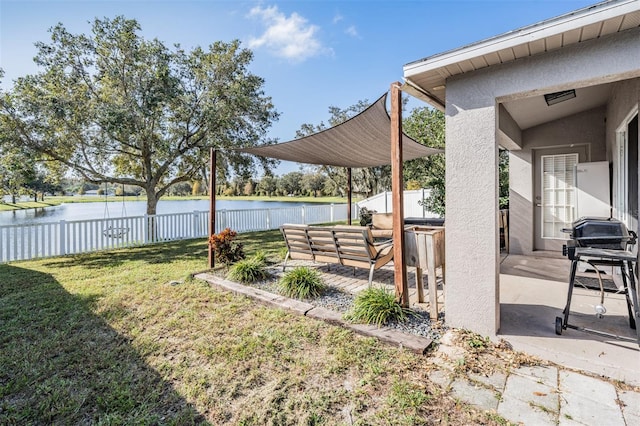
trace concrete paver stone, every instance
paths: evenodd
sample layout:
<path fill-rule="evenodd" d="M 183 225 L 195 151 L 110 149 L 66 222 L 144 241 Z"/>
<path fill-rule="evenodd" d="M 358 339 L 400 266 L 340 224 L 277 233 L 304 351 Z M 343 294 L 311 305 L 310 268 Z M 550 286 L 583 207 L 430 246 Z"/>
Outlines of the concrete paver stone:
<path fill-rule="evenodd" d="M 511 422 L 515 422 L 527 425 L 534 425 L 538 426 L 556 425 L 556 413 L 549 412 L 545 411 L 526 402 L 512 396 L 505 392 L 498 406 L 497 413 Z"/>
<path fill-rule="evenodd" d="M 470 403 L 484 410 L 496 410 L 498 406 L 498 396 L 495 391 L 490 390 L 482 386 L 474 385 L 463 379 L 457 379 L 451 384 L 451 388 L 453 395 L 465 402 Z"/>
<path fill-rule="evenodd" d="M 452 379 L 450 375 L 447 371 L 441 370 L 434 370 L 429 373 L 429 379 L 434 383 L 440 386 L 445 389 L 452 383 Z"/>
<path fill-rule="evenodd" d="M 574 420 L 568 415 L 560 415 L 559 417 L 558 426 L 585 426 L 585 424 Z M 605 426 L 609 426 L 608 424 Z"/>
<path fill-rule="evenodd" d="M 507 378 L 505 389 L 503 393 L 504 397 L 513 398 L 524 402 L 533 407 L 539 407 L 543 411 L 551 412 L 557 414 L 559 411 L 557 387 L 551 387 L 538 382 L 536 378 L 512 374 Z"/>
<path fill-rule="evenodd" d="M 602 380 L 571 371 L 563 370 L 559 372 L 559 388 L 563 394 L 567 393 L 571 393 L 584 399 L 596 403 L 613 407 L 617 407 L 617 393 L 615 388 L 612 384 Z"/>
<path fill-rule="evenodd" d="M 498 391 L 502 393 L 505 387 L 507 378 L 506 374 L 498 371 L 488 376 L 477 374 L 469 374 L 468 377 L 473 380 L 482 383 L 487 386 L 490 386 Z"/>
<path fill-rule="evenodd" d="M 569 371 L 560 371 L 559 375 L 560 403 L 560 419 L 572 420 L 587 425 L 625 425 L 621 410 L 617 402 L 617 395 L 615 387 L 610 383 L 577 373 Z"/>
<path fill-rule="evenodd" d="M 543 384 L 552 387 L 556 388 L 558 385 L 558 371 L 557 367 L 549 366 L 527 366 L 521 367 L 511 373 L 526 377 L 530 377 Z"/>
<path fill-rule="evenodd" d="M 640 425 L 640 392 L 624 391 L 619 393 L 619 399 L 623 405 L 622 408 L 623 416 L 625 420 L 627 425 Z"/>

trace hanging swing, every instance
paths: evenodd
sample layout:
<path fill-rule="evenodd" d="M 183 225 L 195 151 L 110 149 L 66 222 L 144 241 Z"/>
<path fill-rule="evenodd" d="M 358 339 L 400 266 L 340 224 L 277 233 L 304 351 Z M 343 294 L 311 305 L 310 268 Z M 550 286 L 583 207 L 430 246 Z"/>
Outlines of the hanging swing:
<path fill-rule="evenodd" d="M 122 238 L 129 233 L 130 229 L 129 227 L 116 227 L 111 225 L 102 231 L 104 236 L 110 238 Z M 122 205 L 121 218 L 126 218 L 126 211 L 125 198 L 124 183 L 122 186 Z M 109 213 L 107 197 L 108 195 L 107 189 L 107 185 L 105 182 L 105 209 L 104 218 L 109 220 Z"/>

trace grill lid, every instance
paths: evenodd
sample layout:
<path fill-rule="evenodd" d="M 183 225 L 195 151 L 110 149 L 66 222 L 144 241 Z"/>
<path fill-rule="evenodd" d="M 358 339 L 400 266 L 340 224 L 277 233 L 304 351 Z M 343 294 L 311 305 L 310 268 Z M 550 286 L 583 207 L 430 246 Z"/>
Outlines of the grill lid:
<path fill-rule="evenodd" d="M 582 217 L 572 223 L 571 230 L 563 229 L 571 233 L 570 237 L 575 241 L 578 246 L 621 250 L 625 250 L 628 243 L 635 239 L 628 231 L 624 223 L 616 219 L 611 218 L 593 217 Z"/>

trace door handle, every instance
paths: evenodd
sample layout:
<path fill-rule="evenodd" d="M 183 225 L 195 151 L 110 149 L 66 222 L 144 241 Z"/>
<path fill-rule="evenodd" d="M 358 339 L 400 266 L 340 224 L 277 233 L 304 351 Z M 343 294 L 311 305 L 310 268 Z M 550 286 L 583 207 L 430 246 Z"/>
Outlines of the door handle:
<path fill-rule="evenodd" d="M 542 204 L 541 203 L 537 203 L 536 206 L 537 207 L 542 207 Z"/>

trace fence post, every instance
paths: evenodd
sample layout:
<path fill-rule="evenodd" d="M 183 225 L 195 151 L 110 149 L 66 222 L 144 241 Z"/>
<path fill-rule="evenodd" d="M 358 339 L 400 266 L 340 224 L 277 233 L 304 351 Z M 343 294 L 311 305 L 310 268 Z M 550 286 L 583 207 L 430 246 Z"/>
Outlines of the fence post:
<path fill-rule="evenodd" d="M 66 224 L 65 220 L 61 220 L 59 223 L 59 249 L 60 255 L 65 255 L 66 253 Z"/>
<path fill-rule="evenodd" d="M 301 210 L 302 224 L 306 224 L 305 219 L 305 206 L 303 206 L 305 205 L 301 206 Z"/>
<path fill-rule="evenodd" d="M 333 202 L 330 206 L 330 221 L 331 223 L 335 222 L 335 218 L 334 205 Z"/>
<path fill-rule="evenodd" d="M 143 218 L 143 230 L 142 228 L 143 234 L 143 244 L 147 244 L 148 242 L 149 221 L 149 217 L 148 214 L 145 213 L 144 217 Z"/>
<path fill-rule="evenodd" d="M 423 188 L 421 188 L 421 202 L 424 202 L 425 194 L 425 189 Z M 426 210 L 423 203 L 422 205 L 421 203 L 422 211 L 422 217 L 425 218 L 426 216 Z"/>
<path fill-rule="evenodd" d="M 199 212 L 194 210 L 193 215 L 193 220 L 192 228 L 191 237 L 194 238 L 200 235 L 199 232 Z"/>
<path fill-rule="evenodd" d="M 386 191 L 384 191 L 384 197 L 385 209 L 385 213 L 388 213 L 388 192 Z"/>
<path fill-rule="evenodd" d="M 266 222 L 267 231 L 271 229 L 271 209 L 267 209 Z"/>

